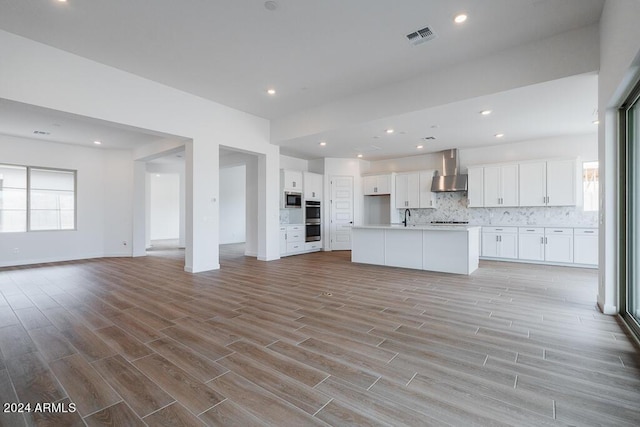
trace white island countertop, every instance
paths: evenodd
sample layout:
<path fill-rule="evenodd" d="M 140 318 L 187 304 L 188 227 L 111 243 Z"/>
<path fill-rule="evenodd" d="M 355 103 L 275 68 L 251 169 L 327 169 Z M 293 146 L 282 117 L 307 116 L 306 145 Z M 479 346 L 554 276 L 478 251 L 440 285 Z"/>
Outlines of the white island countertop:
<path fill-rule="evenodd" d="M 443 225 L 420 224 L 405 226 L 401 224 L 384 224 L 380 225 L 361 225 L 352 227 L 352 261 L 354 262 L 459 274 L 470 274 L 478 268 L 480 227 L 463 224 Z"/>
<path fill-rule="evenodd" d="M 482 226 L 474 225 L 468 225 L 464 224 L 452 225 L 449 224 L 445 225 L 419 224 L 410 224 L 406 227 L 402 224 L 375 224 L 371 225 L 356 225 L 351 228 L 368 229 L 387 229 L 418 230 L 463 231 L 474 229 L 480 229 Z"/>

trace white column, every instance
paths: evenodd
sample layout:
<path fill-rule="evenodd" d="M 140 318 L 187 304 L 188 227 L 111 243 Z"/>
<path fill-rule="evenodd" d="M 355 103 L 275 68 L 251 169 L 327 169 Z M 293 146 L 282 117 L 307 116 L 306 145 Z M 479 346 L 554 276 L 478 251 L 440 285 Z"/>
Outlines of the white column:
<path fill-rule="evenodd" d="M 259 196 L 258 201 L 258 234 L 259 238 L 258 255 L 258 259 L 264 261 L 270 261 L 280 258 L 279 249 L 279 212 L 280 194 L 279 147 L 275 146 L 273 151 L 265 155 L 258 156 L 258 173 L 259 179 L 258 192 Z"/>
<path fill-rule="evenodd" d="M 185 271 L 196 273 L 220 268 L 219 261 L 219 206 L 218 202 L 219 194 L 219 144 L 209 138 L 199 137 L 186 144 L 185 156 L 186 164 L 186 236 Z"/>
<path fill-rule="evenodd" d="M 148 234 L 148 188 L 146 168 L 145 162 L 139 161 L 134 161 L 134 179 L 133 202 L 133 224 L 132 247 L 132 254 L 134 257 L 146 255 L 146 251 Z"/>

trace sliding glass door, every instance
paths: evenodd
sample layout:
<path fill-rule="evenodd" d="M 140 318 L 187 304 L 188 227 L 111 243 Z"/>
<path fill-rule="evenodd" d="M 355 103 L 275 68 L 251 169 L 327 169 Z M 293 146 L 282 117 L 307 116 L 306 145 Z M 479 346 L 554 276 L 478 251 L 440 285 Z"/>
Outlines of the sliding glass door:
<path fill-rule="evenodd" d="M 639 337 L 640 335 L 640 83 L 620 111 L 621 133 L 622 137 L 620 166 L 622 171 L 621 178 L 621 237 L 620 241 L 623 266 L 621 273 L 621 312 L 626 321 Z"/>

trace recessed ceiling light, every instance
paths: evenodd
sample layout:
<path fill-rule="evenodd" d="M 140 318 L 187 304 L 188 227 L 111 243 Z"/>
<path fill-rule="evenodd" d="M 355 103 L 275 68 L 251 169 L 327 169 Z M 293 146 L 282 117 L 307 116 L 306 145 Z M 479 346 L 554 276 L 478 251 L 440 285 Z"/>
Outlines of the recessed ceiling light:
<path fill-rule="evenodd" d="M 274 1 L 268 0 L 270 1 L 265 1 L 264 6 L 267 10 L 271 11 L 275 11 L 278 7 L 278 4 Z"/>
<path fill-rule="evenodd" d="M 268 88 L 270 89 L 267 89 L 267 93 L 270 95 L 274 95 L 276 94 L 276 90 L 272 88 Z"/>
<path fill-rule="evenodd" d="M 364 156 L 362 154 L 358 154 L 357 156 L 358 158 L 362 158 Z"/>
<path fill-rule="evenodd" d="M 483 110 L 479 112 L 481 113 L 480 114 L 484 116 L 490 115 L 492 112 L 492 110 Z"/>
<path fill-rule="evenodd" d="M 422 149 L 425 147 L 422 145 L 417 145 L 416 148 L 418 149 Z"/>
<path fill-rule="evenodd" d="M 384 131 L 388 134 L 392 134 L 394 133 L 394 129 L 390 128 L 388 129 L 387 129 Z"/>
<path fill-rule="evenodd" d="M 322 141 L 318 144 L 321 146 L 325 146 L 328 144 L 324 141 Z"/>
<path fill-rule="evenodd" d="M 599 120 L 596 120 L 592 121 L 593 124 L 598 125 L 599 124 Z"/>
<path fill-rule="evenodd" d="M 467 19 L 468 18 L 467 14 L 463 13 L 460 13 L 454 17 L 454 22 L 458 24 L 464 23 Z"/>
<path fill-rule="evenodd" d="M 497 138 L 501 138 L 504 137 L 504 134 L 502 133 L 497 133 L 499 134 L 495 134 L 496 139 Z"/>
<path fill-rule="evenodd" d="M 58 2 L 66 3 L 68 1 L 66 0 L 58 0 Z"/>
<path fill-rule="evenodd" d="M 101 145 L 102 144 L 101 141 L 96 140 L 95 142 L 94 140 L 94 144 L 97 145 Z"/>

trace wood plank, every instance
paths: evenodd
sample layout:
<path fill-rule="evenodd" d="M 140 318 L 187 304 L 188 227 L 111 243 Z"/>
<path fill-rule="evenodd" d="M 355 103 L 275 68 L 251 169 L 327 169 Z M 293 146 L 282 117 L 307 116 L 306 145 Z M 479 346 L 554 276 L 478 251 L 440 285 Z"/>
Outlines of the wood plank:
<path fill-rule="evenodd" d="M 134 360 L 138 358 L 146 356 L 152 353 L 150 349 L 140 342 L 135 338 L 116 326 L 110 326 L 105 328 L 95 330 L 95 333 L 106 343 L 119 354 L 123 356 L 128 360 Z"/>
<path fill-rule="evenodd" d="M 77 351 L 58 329 L 53 326 L 30 330 L 29 334 L 37 346 L 39 351 L 48 362 L 75 354 Z"/>
<path fill-rule="evenodd" d="M 161 338 L 161 339 L 150 342 L 148 346 L 171 362 L 183 369 L 201 381 L 206 382 L 227 372 L 228 369 L 217 363 L 197 353 L 192 351 L 187 347 L 169 338 Z"/>
<path fill-rule="evenodd" d="M 200 415 L 200 419 L 208 426 L 242 427 L 260 427 L 264 426 L 264 422 L 250 413 L 244 410 L 238 405 L 227 399 L 209 410 Z"/>
<path fill-rule="evenodd" d="M 84 416 L 105 408 L 112 405 L 121 400 L 120 396 L 111 388 L 89 364 L 82 356 L 76 354 L 55 361 L 50 364 L 52 370 L 60 382 L 66 389 L 70 399 L 76 404 L 79 412 Z"/>
<path fill-rule="evenodd" d="M 269 425 L 284 426 L 299 426 L 324 425 L 324 423 L 276 397 L 258 386 L 236 374 L 229 372 L 206 384 L 222 395 L 227 396 L 232 401 L 264 422 Z"/>
<path fill-rule="evenodd" d="M 244 341 L 239 341 L 229 345 L 229 348 L 245 356 L 265 365 L 306 385 L 313 387 L 327 378 L 329 374 L 289 357 L 280 354 L 266 348 L 262 348 L 252 343 Z"/>
<path fill-rule="evenodd" d="M 319 410 L 330 401 L 330 397 L 275 371 L 240 354 L 235 353 L 220 360 L 221 364 L 236 374 L 246 378 L 251 378 L 253 383 L 281 398 L 311 415 L 315 414 Z"/>
<path fill-rule="evenodd" d="M 24 327 L 28 330 L 34 329 L 42 327 L 52 326 L 52 324 L 49 320 L 37 307 L 34 306 L 32 307 L 14 310 L 14 312 L 20 320 Z"/>
<path fill-rule="evenodd" d="M 173 395 L 181 404 L 194 413 L 199 414 L 207 410 L 224 400 L 224 396 L 207 387 L 196 378 L 159 355 L 151 355 L 134 361 L 134 365 L 144 373 L 156 383 L 166 390 L 171 390 Z"/>
<path fill-rule="evenodd" d="M 160 387 L 122 357 L 118 355 L 97 361 L 93 365 L 96 369 L 139 416 L 143 417 L 174 401 L 174 399 L 164 391 Z"/>
<path fill-rule="evenodd" d="M 30 352 L 14 356 L 6 360 L 7 369 L 19 400 L 18 401 L 23 403 L 56 402 L 68 396 L 62 388 L 44 360 L 38 352 Z"/>
<path fill-rule="evenodd" d="M 85 418 L 84 420 L 89 427 L 115 427 L 119 426 L 136 427 L 145 427 L 146 425 L 124 402 L 120 402 L 114 405 L 97 412 Z"/>
<path fill-rule="evenodd" d="M 193 427 L 204 426 L 204 424 L 196 417 L 181 405 L 176 402 L 144 418 L 144 420 L 149 426 L 168 427 Z"/>
<path fill-rule="evenodd" d="M 15 392 L 8 373 L 6 369 L 0 369 L 0 403 L 4 404 L 7 403 L 16 403 L 20 402 Z M 0 413 L 0 426 L 12 427 L 25 426 L 26 421 L 23 414 L 11 411 L 5 412 L 3 407 Z"/>

